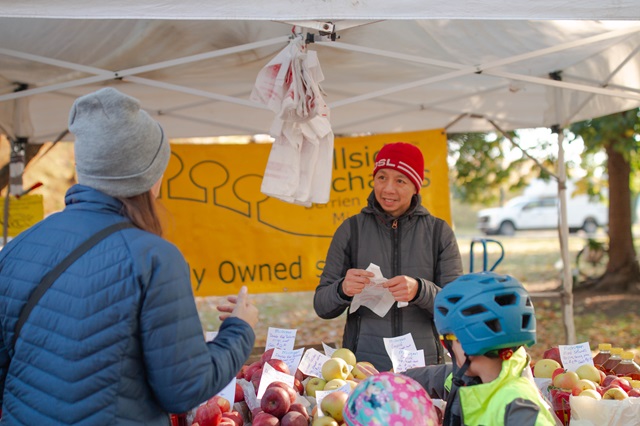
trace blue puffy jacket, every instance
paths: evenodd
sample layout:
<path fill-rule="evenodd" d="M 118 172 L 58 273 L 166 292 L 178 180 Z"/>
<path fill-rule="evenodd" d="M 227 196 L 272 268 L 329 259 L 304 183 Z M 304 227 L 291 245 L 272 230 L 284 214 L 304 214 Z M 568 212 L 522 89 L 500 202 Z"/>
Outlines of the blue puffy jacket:
<path fill-rule="evenodd" d="M 44 295 L 23 327 L 14 352 L 12 345 L 17 319 L 30 294 L 44 275 L 92 234 L 114 223 L 126 220 L 120 213 L 121 203 L 108 195 L 82 185 L 75 185 L 67 193 L 65 210 L 49 217 L 22 233 L 0 251 L 0 388 L 2 396 L 2 425 L 169 425 L 168 412 L 185 412 L 211 397 L 229 383 L 249 356 L 255 339 L 252 328 L 243 320 L 231 318 L 224 321 L 215 340 L 206 344 L 193 296 L 187 264 L 177 248 L 162 238 L 136 228 L 119 231 L 103 240 L 68 268 Z"/>

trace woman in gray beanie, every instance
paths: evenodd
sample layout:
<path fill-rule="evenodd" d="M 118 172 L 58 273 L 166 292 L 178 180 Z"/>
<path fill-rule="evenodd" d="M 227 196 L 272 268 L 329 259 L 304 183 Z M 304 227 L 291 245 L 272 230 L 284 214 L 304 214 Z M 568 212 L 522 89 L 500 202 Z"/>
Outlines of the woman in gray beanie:
<path fill-rule="evenodd" d="M 64 211 L 52 215 L 19 235 L 0 252 L 0 389 L 2 397 L 2 425 L 169 425 L 168 413 L 185 412 L 210 398 L 230 382 L 248 358 L 255 340 L 253 329 L 257 321 L 258 310 L 247 300 L 245 287 L 237 296 L 228 297 L 229 305 L 219 307 L 223 321 L 216 339 L 206 344 L 193 296 L 187 264 L 177 248 L 161 237 L 162 229 L 154 204 L 170 155 L 169 143 L 160 125 L 141 109 L 137 100 L 111 88 L 105 88 L 77 99 L 71 110 L 68 129 L 75 134 L 75 150 L 78 183 L 67 191 Z M 104 229 L 108 234 L 61 267 L 59 276 L 46 280 L 42 279 L 86 241 Z"/>

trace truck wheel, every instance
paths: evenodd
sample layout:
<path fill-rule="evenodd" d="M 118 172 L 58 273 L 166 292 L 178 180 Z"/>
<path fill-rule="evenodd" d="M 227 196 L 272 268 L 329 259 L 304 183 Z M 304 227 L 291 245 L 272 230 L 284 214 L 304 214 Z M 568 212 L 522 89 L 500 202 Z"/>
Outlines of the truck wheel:
<path fill-rule="evenodd" d="M 582 228 L 587 234 L 595 234 L 597 230 L 598 226 L 595 220 L 591 218 L 589 218 L 585 220 L 585 221 Z"/>
<path fill-rule="evenodd" d="M 502 222 L 498 230 L 498 234 L 502 235 L 513 236 L 515 233 L 515 227 L 513 223 L 509 221 Z"/>

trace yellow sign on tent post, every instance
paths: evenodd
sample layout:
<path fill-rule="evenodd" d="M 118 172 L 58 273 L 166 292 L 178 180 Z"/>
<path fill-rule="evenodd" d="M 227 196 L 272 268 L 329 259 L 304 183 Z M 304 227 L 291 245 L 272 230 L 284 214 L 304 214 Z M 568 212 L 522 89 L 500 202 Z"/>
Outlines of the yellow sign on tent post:
<path fill-rule="evenodd" d="M 450 222 L 450 200 L 449 196 L 446 135 L 442 130 L 335 139 L 330 201 L 326 204 L 314 204 L 310 208 L 291 204 L 266 196 L 259 191 L 271 144 L 231 145 L 172 145 L 172 156 L 163 181 L 161 199 L 167 210 L 166 237 L 178 246 L 188 260 L 195 296 L 225 295 L 237 293 L 242 285 L 246 285 L 251 293 L 311 291 L 317 286 L 331 238 L 337 227 L 346 219 L 362 210 L 372 189 L 372 173 L 375 156 L 384 144 L 399 141 L 413 143 L 421 149 L 425 158 L 425 180 L 421 191 L 424 206 L 432 213 Z"/>
<path fill-rule="evenodd" d="M 15 237 L 21 232 L 32 226 L 44 218 L 44 209 L 43 196 L 40 194 L 33 194 L 31 195 L 25 195 L 19 198 L 10 196 L 9 200 L 8 218 L 7 223 L 8 225 L 7 236 L 11 237 Z M 0 224 L 4 230 L 4 225 L 6 198 L 0 197 Z"/>

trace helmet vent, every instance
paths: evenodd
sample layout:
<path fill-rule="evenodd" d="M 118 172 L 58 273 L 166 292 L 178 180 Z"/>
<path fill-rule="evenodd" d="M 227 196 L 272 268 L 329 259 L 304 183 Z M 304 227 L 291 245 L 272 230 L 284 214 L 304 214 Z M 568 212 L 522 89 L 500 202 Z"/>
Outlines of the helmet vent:
<path fill-rule="evenodd" d="M 447 308 L 440 306 L 436 308 L 438 309 L 438 311 L 444 316 L 446 316 L 448 314 L 449 310 Z"/>
<path fill-rule="evenodd" d="M 525 306 L 529 307 L 533 306 L 530 298 L 528 296 L 526 299 Z"/>
<path fill-rule="evenodd" d="M 455 304 L 459 302 L 461 298 L 460 296 L 450 296 L 452 297 L 448 297 L 447 299 L 450 303 Z"/>
<path fill-rule="evenodd" d="M 507 306 L 516 304 L 517 300 L 517 298 L 515 294 L 511 293 L 512 294 L 508 294 L 495 296 L 494 300 L 495 300 L 498 305 L 503 306 Z"/>
<path fill-rule="evenodd" d="M 484 306 L 480 305 L 475 305 L 461 311 L 462 315 L 466 316 L 470 316 L 479 314 L 487 311 L 487 310 Z"/>
<path fill-rule="evenodd" d="M 502 327 L 499 320 L 497 319 L 492 319 L 494 320 L 485 321 L 486 326 L 491 329 L 494 333 L 498 333 L 502 332 Z"/>
<path fill-rule="evenodd" d="M 525 315 L 522 315 L 522 329 L 528 329 L 531 321 L 531 315 L 527 314 L 523 314 Z"/>

